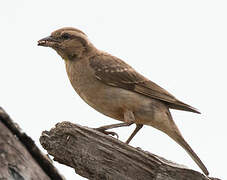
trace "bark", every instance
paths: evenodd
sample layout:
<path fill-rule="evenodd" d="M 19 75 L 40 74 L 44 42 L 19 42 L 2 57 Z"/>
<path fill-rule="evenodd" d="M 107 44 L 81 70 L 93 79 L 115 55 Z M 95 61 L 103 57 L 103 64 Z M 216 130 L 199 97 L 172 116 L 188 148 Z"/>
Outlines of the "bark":
<path fill-rule="evenodd" d="M 14 123 L 0 106 L 0 180 L 48 180 L 52 179 L 57 180 L 62 180 L 64 179 L 58 172 L 52 164 L 48 157 L 42 154 L 31 138 L 21 131 L 18 125 Z"/>
<path fill-rule="evenodd" d="M 216 179 L 214 178 L 209 178 L 199 172 L 189 169 L 184 166 L 165 160 L 165 159 L 151 153 L 142 151 L 141 149 L 132 147 L 112 137 L 103 134 L 93 129 L 70 123 L 71 122 L 63 122 L 57 124 L 55 128 L 53 128 L 49 131 L 44 131 L 40 139 L 41 145 L 47 150 L 50 155 L 54 156 L 54 160 L 71 167 L 75 169 L 76 173 L 91 180 L 201 180 Z"/>

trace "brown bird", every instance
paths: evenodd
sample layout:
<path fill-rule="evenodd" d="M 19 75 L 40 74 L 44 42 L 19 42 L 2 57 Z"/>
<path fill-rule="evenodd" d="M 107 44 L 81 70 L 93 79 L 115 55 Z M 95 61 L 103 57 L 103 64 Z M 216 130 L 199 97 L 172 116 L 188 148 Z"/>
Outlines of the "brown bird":
<path fill-rule="evenodd" d="M 196 163 L 207 176 L 209 174 L 207 169 L 200 159 L 184 139 L 173 120 L 169 110 L 170 108 L 198 113 L 200 112 L 192 107 L 180 101 L 168 92 L 156 84 L 137 72 L 130 66 L 120 59 L 97 49 L 88 39 L 85 33 L 77 29 L 68 27 L 53 31 L 51 35 L 38 41 L 38 46 L 44 46 L 53 48 L 65 61 L 66 69 L 69 79 L 74 89 L 85 102 L 98 111 L 112 118 L 122 121 L 124 123 L 115 124 L 101 127 L 97 129 L 107 134 L 114 134 L 116 133 L 105 131 L 108 129 L 136 124 L 136 128 L 132 134 L 126 142 L 129 143 L 136 133 L 141 129 L 143 125 L 148 125 L 160 130 L 165 133 L 185 149 Z"/>

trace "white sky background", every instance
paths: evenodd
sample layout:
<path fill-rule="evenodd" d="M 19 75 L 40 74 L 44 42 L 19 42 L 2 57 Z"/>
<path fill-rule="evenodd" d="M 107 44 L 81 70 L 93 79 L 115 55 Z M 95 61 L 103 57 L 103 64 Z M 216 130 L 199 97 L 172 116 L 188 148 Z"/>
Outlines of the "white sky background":
<path fill-rule="evenodd" d="M 43 0 L 35 1 L 29 0 L 17 1 L 9 0 L 0 2 L 1 37 L 0 42 L 0 104 L 21 127 L 29 135 L 34 139 L 40 148 L 39 138 L 43 130 L 50 130 L 57 122 L 68 121 L 91 127 L 96 127 L 107 124 L 118 123 L 118 122 L 98 113 L 81 100 L 71 87 L 65 71 L 64 62 L 52 49 L 37 46 L 37 40 L 47 36 L 53 31 L 64 26 L 76 27 L 85 32 L 96 47 L 123 59 L 141 73 L 167 90 L 181 100 L 199 109 L 203 115 L 180 111 L 172 111 L 174 119 L 186 140 L 199 156 L 207 167 L 211 176 L 227 180 L 226 169 L 226 154 L 227 150 L 226 143 L 227 132 L 226 127 L 227 117 L 226 113 L 227 87 L 227 67 L 226 63 L 227 55 L 227 1 L 211 1 L 207 0 L 177 1 L 133 1 L 129 0 L 121 1 L 90 1 L 86 0 L 76 1 L 49 1 Z M 200 170 L 187 153 L 171 139 L 159 131 L 151 127 L 144 127 L 132 141 L 131 145 L 151 152 L 187 166 L 196 170 Z M 71 168 L 55 163 L 59 170 L 68 180 L 75 179 L 83 179 L 74 173 Z M 116 131 L 120 136 L 120 140 L 125 141 L 133 130 L 135 126 L 128 128 L 120 128 Z"/>

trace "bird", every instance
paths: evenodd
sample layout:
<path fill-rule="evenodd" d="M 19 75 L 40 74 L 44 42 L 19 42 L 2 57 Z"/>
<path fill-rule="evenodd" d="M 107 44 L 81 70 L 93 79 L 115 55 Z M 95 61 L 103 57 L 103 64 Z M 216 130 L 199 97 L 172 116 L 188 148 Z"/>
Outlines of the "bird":
<path fill-rule="evenodd" d="M 72 86 L 77 93 L 86 103 L 99 112 L 107 116 L 117 120 L 122 121 L 122 123 L 108 125 L 97 128 L 96 129 L 106 134 L 117 135 L 116 133 L 106 130 L 113 128 L 128 126 L 136 123 L 136 128 L 126 142 L 128 144 L 141 128 L 145 125 L 151 126 L 165 133 L 183 148 L 191 157 L 200 168 L 205 175 L 210 175 L 206 167 L 197 155 L 185 140 L 177 126 L 173 120 L 170 109 L 182 110 L 200 114 L 200 112 L 195 108 L 179 100 L 167 91 L 158 85 L 136 71 L 135 69 L 119 58 L 98 49 L 93 45 L 86 34 L 77 28 L 69 27 L 64 27 L 52 32 L 50 36 L 43 38 L 38 41 L 38 46 L 50 47 L 56 51 L 61 57 L 64 60 L 67 74 Z"/>

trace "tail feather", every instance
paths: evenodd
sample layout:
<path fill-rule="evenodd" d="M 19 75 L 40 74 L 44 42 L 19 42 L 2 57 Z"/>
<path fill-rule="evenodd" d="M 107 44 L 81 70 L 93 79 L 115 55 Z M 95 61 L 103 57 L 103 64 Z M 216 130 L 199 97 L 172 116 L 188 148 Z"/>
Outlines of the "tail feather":
<path fill-rule="evenodd" d="M 167 113 L 169 118 L 169 122 L 164 125 L 166 126 L 159 127 L 160 130 L 164 132 L 170 137 L 177 142 L 180 146 L 184 148 L 191 157 L 199 167 L 200 167 L 204 174 L 208 176 L 209 174 L 209 173 L 206 167 L 197 155 L 192 149 L 189 145 L 184 139 L 175 123 L 172 118 L 171 114 L 168 110 Z"/>
<path fill-rule="evenodd" d="M 199 167 L 200 167 L 204 174 L 208 176 L 209 174 L 208 170 L 207 169 L 203 163 L 197 155 L 192 149 L 189 145 L 184 139 L 180 133 L 179 134 L 177 133 L 173 136 L 175 137 L 172 137 L 180 146 L 184 148 L 191 157 Z"/>

